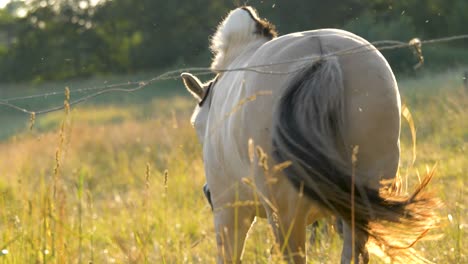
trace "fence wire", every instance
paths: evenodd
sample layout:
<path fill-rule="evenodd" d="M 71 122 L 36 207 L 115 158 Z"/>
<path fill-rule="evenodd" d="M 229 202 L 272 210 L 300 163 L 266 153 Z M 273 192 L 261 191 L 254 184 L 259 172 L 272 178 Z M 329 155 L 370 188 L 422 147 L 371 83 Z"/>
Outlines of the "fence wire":
<path fill-rule="evenodd" d="M 263 74 L 276 75 L 288 75 L 302 70 L 304 66 L 289 71 L 279 72 L 268 70 L 269 67 L 287 64 L 292 64 L 302 62 L 314 62 L 329 57 L 351 55 L 376 51 L 368 48 L 373 47 L 380 51 L 410 48 L 413 50 L 419 61 L 415 68 L 419 67 L 424 63 L 424 59 L 422 51 L 422 46 L 459 40 L 468 39 L 468 34 L 426 40 L 422 41 L 416 38 L 413 39 L 408 42 L 404 42 L 392 40 L 385 40 L 372 42 L 348 49 L 326 54 L 321 56 L 314 56 L 268 64 L 256 65 L 245 67 L 212 70 L 206 67 L 200 67 L 182 68 L 166 72 L 146 81 L 130 82 L 101 86 L 70 90 L 72 94 L 88 92 L 94 92 L 90 94 L 69 102 L 69 106 L 73 106 L 105 94 L 112 93 L 132 93 L 143 89 L 152 84 L 162 81 L 179 79 L 182 72 L 190 72 L 199 76 L 209 75 L 216 73 L 247 71 Z M 22 107 L 13 102 L 63 95 L 66 93 L 55 91 L 47 93 L 29 95 L 20 97 L 0 98 L 0 106 L 4 106 L 29 115 L 34 116 L 45 114 L 65 109 L 65 105 L 61 105 L 41 110 L 33 110 Z"/>

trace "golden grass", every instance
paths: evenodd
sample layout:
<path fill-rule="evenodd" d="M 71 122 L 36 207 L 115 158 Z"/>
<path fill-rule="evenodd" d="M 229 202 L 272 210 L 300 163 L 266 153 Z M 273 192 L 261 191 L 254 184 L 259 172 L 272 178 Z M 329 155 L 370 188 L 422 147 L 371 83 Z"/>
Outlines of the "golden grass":
<path fill-rule="evenodd" d="M 212 214 L 201 190 L 204 180 L 201 150 L 189 121 L 194 101 L 184 97 L 157 99 L 140 107 L 78 107 L 67 115 L 63 112 L 36 118 L 35 128 L 0 143 L 0 263 L 214 263 L 216 247 L 212 221 Z M 467 235 L 468 217 L 466 188 L 468 127 L 467 119 L 468 97 L 461 85 L 451 81 L 456 72 L 416 81 L 412 80 L 400 82 L 403 100 L 409 106 L 417 132 L 417 158 L 415 166 L 411 168 L 413 154 L 410 128 L 403 123 L 401 176 L 408 177 L 410 185 L 418 181 L 417 171 L 422 175 L 437 162 L 437 173 L 429 187 L 444 200 L 445 205 L 441 212 L 443 238 L 437 241 L 423 242 L 416 247 L 428 258 L 438 263 L 468 263 Z M 318 239 L 307 247 L 310 263 L 339 263 L 341 242 L 334 230 L 325 225 L 327 232 L 317 233 Z M 267 263 L 274 240 L 265 221 L 260 220 L 251 232 L 244 257 L 244 263 Z M 271 256 L 275 263 L 279 256 Z"/>

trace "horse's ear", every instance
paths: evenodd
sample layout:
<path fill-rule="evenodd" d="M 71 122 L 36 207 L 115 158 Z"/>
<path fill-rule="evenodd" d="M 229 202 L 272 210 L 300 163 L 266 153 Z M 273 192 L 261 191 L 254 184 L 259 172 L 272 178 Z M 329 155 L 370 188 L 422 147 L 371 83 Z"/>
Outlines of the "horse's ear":
<path fill-rule="evenodd" d="M 189 73 L 183 73 L 182 72 L 181 77 L 185 86 L 192 95 L 199 101 L 201 101 L 204 95 L 204 92 L 203 85 L 199 79 L 195 76 Z"/>

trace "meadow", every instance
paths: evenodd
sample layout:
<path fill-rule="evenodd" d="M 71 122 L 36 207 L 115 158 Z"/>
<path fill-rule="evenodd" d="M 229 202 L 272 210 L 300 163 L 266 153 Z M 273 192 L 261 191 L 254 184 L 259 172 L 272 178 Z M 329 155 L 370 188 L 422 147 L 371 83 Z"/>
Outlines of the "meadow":
<path fill-rule="evenodd" d="M 32 126 L 27 115 L 0 107 L 0 263 L 214 263 L 216 251 L 211 209 L 205 199 L 202 190 L 204 179 L 201 149 L 189 120 L 195 103 L 183 90 L 182 85 L 176 81 L 156 84 L 133 94 L 110 94 L 70 109 L 36 117 Z M 440 210 L 440 229 L 435 232 L 444 235 L 436 241 L 424 241 L 415 246 L 426 258 L 437 263 L 468 263 L 467 233 L 468 223 L 468 198 L 466 182 L 468 169 L 467 153 L 468 149 L 468 90 L 463 87 L 462 69 L 438 73 L 428 73 L 399 79 L 402 101 L 410 109 L 416 130 L 416 163 L 412 165 L 413 155 L 411 129 L 407 122 L 402 122 L 402 158 L 400 172 L 409 191 L 418 181 L 418 177 L 436 165 L 436 174 L 429 187 L 445 204 Z M 274 240 L 265 220 L 259 219 L 251 231 L 244 255 L 244 263 L 279 263 L 279 256 L 269 254 Z M 309 263 L 339 263 L 341 240 L 332 227 L 324 224 L 324 231 L 317 234 L 318 239 L 308 245 Z M 82 87 L 146 79 L 146 75 L 113 78 L 100 77 L 92 80 L 42 84 L 35 92 L 62 91 L 67 85 L 73 90 Z M 37 109 L 63 103 L 63 95 L 18 102 L 21 106 Z M 17 87 L 0 88 L 2 98 L 10 98 L 20 91 L 25 95 L 33 92 Z M 72 92 L 72 98 L 81 94 Z M 374 258 L 372 263 L 381 263 Z"/>

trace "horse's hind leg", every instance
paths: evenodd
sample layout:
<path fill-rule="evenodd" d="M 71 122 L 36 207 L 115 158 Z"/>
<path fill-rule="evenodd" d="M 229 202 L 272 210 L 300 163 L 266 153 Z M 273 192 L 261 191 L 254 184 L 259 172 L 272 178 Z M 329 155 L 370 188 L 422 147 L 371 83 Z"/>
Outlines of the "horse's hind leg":
<path fill-rule="evenodd" d="M 341 264 L 350 264 L 354 254 L 354 263 L 358 264 L 365 264 L 369 263 L 369 255 L 367 250 L 366 245 L 368 238 L 368 236 L 361 231 L 356 230 L 354 233 L 355 247 L 355 252 L 353 255 L 352 245 L 353 233 L 351 228 L 348 223 L 341 220 L 343 225 L 343 247 L 341 259 Z"/>
<path fill-rule="evenodd" d="M 306 226 L 318 220 L 321 215 L 320 210 L 311 204 L 310 201 L 306 200 L 295 192 L 294 194 L 289 195 L 289 199 L 277 199 L 276 205 L 278 210 L 267 210 L 268 218 L 276 237 L 278 248 L 282 254 L 284 260 L 288 263 L 292 263 L 299 264 L 306 263 Z"/>
<path fill-rule="evenodd" d="M 283 259 L 288 263 L 292 263 L 299 264 L 306 263 L 306 247 L 305 249 L 306 241 L 306 220 L 299 217 L 295 219 L 291 219 L 283 216 L 284 217 L 269 216 L 269 221 L 274 231 L 277 241 L 279 249 L 283 255 Z"/>
<path fill-rule="evenodd" d="M 237 208 L 223 208 L 216 212 L 216 208 L 214 217 L 218 254 L 218 263 L 240 263 L 244 247 L 246 236 L 254 220 L 254 210 L 244 207 L 239 207 Z"/>

